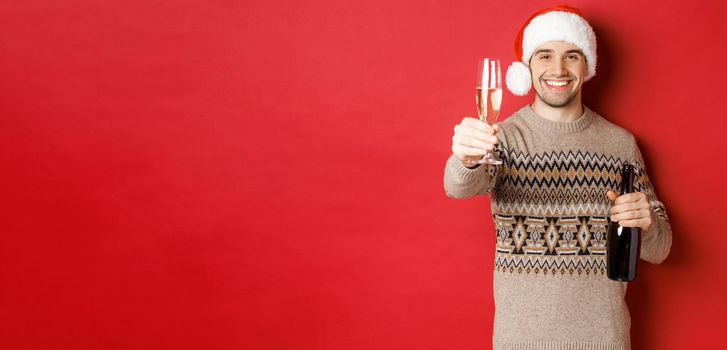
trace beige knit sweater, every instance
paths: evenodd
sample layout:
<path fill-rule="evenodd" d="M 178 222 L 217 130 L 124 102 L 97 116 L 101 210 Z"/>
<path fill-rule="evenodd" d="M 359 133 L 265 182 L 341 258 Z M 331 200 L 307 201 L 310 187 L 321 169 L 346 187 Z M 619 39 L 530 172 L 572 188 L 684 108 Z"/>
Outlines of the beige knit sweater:
<path fill-rule="evenodd" d="M 447 161 L 444 177 L 445 192 L 451 198 L 462 198 L 490 194 L 496 235 L 494 283 L 495 314 L 493 342 L 493 349 L 630 349 L 630 316 L 624 299 L 628 283 L 609 280 L 606 276 L 606 231 L 611 203 L 605 194 L 609 190 L 620 192 L 620 166 L 626 161 L 636 166 L 635 190 L 647 194 L 655 220 L 642 234 L 641 259 L 657 265 L 667 257 L 671 244 L 671 230 L 664 206 L 657 198 L 645 170 L 643 159 L 632 134 L 606 120 L 585 106 L 583 115 L 573 122 L 554 122 L 539 116 L 528 105 L 500 123 L 499 140 L 495 153 L 504 161 L 501 166 L 484 165 L 468 170 L 453 154 Z"/>

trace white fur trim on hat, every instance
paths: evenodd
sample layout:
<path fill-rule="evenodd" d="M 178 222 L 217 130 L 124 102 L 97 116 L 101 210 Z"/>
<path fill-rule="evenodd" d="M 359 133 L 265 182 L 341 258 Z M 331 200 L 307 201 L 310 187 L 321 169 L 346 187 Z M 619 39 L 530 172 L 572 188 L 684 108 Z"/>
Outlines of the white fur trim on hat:
<path fill-rule="evenodd" d="M 581 17 L 573 13 L 558 11 L 551 11 L 543 14 L 532 19 L 525 29 L 523 37 L 523 53 L 522 62 L 528 66 L 531 57 L 535 50 L 540 46 L 548 42 L 555 41 L 564 41 L 572 44 L 580 48 L 586 58 L 588 71 L 585 80 L 591 79 L 596 73 L 596 39 L 594 31 L 588 23 Z"/>
<path fill-rule="evenodd" d="M 506 79 L 506 83 L 507 87 L 514 95 L 521 96 L 527 95 L 532 85 L 532 80 L 529 68 L 521 62 L 514 62 L 507 68 Z"/>

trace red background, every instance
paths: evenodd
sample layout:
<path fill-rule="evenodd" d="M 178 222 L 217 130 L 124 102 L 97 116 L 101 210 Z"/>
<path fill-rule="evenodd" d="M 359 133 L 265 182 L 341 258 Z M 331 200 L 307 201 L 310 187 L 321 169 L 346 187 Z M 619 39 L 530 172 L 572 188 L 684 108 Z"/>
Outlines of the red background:
<path fill-rule="evenodd" d="M 443 168 L 451 146 L 452 127 L 465 115 L 474 115 L 474 78 L 478 56 L 489 55 L 512 61 L 514 37 L 523 20 L 550 1 L 363 1 L 71 1 L 36 2 L 2 1 L 0 11 L 0 339 L 2 349 L 489 349 L 491 341 L 493 307 L 492 280 L 494 237 L 487 196 L 461 201 L 446 198 L 442 185 Z M 672 220 L 674 243 L 670 257 L 662 266 L 643 264 L 638 281 L 630 285 L 627 297 L 633 319 L 634 349 L 678 349 L 718 346 L 723 332 L 725 273 L 724 225 L 717 219 L 726 213 L 723 162 L 726 151 L 724 115 L 725 2 L 663 1 L 647 5 L 621 1 L 571 1 L 585 12 L 599 38 L 598 75 L 585 86 L 585 104 L 637 135 L 657 191 Z M 505 117 L 533 99 L 506 94 L 503 103 Z"/>

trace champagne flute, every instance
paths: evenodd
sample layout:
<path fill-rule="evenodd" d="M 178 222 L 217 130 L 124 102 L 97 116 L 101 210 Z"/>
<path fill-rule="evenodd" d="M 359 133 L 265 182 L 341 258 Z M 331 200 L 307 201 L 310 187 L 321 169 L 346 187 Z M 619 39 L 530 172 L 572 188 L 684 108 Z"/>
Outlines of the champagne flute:
<path fill-rule="evenodd" d="M 476 98 L 477 107 L 480 120 L 490 125 L 496 122 L 499 115 L 502 98 L 502 91 L 500 62 L 496 59 L 482 58 L 479 62 L 479 73 L 477 77 Z M 491 152 L 487 152 L 482 159 L 476 161 L 475 164 L 484 164 L 501 165 L 502 161 L 492 156 Z"/>

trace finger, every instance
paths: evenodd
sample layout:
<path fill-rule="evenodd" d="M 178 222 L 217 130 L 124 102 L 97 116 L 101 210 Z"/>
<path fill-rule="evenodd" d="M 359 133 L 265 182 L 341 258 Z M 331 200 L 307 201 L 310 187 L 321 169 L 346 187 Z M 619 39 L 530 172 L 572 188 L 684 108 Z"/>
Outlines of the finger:
<path fill-rule="evenodd" d="M 490 134 L 494 134 L 494 129 L 489 125 L 481 120 L 469 117 L 466 117 L 462 120 L 461 125 L 468 126 Z"/>
<path fill-rule="evenodd" d="M 473 146 L 477 146 L 472 142 L 491 144 L 495 144 L 499 142 L 498 138 L 492 135 L 488 135 L 476 130 L 472 129 L 460 129 L 455 132 L 452 138 L 453 144 L 463 144 Z"/>
<path fill-rule="evenodd" d="M 643 202 L 639 201 L 640 202 L 631 202 L 619 204 L 614 204 L 610 209 L 610 213 L 613 214 L 630 211 L 647 209 L 649 205 Z"/>
<path fill-rule="evenodd" d="M 646 194 L 644 193 L 639 192 L 640 195 L 641 193 L 641 199 L 640 197 L 639 202 L 647 203 L 645 204 L 648 206 L 650 206 L 650 202 Z"/>
<path fill-rule="evenodd" d="M 613 202 L 619 196 L 614 192 L 609 190 L 608 192 L 607 190 L 607 197 Z"/>
<path fill-rule="evenodd" d="M 464 156 L 459 160 L 467 167 L 471 167 L 477 165 L 477 160 L 478 160 L 485 156 Z"/>
<path fill-rule="evenodd" d="M 620 222 L 624 220 L 628 220 L 641 219 L 649 218 L 649 210 L 633 210 L 631 211 L 621 212 L 610 216 L 610 221 Z"/>
<path fill-rule="evenodd" d="M 488 151 L 494 149 L 494 144 L 490 142 L 483 141 L 474 137 L 465 136 L 461 137 L 457 137 L 455 142 L 461 145 L 474 148 L 477 148 Z"/>
<path fill-rule="evenodd" d="M 647 225 L 648 221 L 645 219 L 635 219 L 631 220 L 624 220 L 619 222 L 619 226 L 620 225 L 624 227 L 644 227 Z"/>
<path fill-rule="evenodd" d="M 453 140 L 461 139 L 465 137 L 472 137 L 483 141 L 492 140 L 493 136 L 497 140 L 495 136 L 477 129 L 468 126 L 462 125 L 457 125 L 454 130 Z"/>
<path fill-rule="evenodd" d="M 495 144 L 499 143 L 499 139 L 496 135 L 486 134 L 481 132 L 473 129 L 463 130 L 461 134 L 462 134 L 462 139 L 466 138 L 470 138 L 489 143 L 490 144 Z"/>
<path fill-rule="evenodd" d="M 625 203 L 636 202 L 644 196 L 643 193 L 637 192 L 633 192 L 635 193 L 627 193 L 620 196 L 615 199 L 614 204 L 620 204 Z"/>
<path fill-rule="evenodd" d="M 487 152 L 479 148 L 472 147 L 461 145 L 456 145 L 454 146 L 453 147 L 453 153 L 457 155 L 458 154 L 466 156 L 479 156 L 483 155 Z"/>
<path fill-rule="evenodd" d="M 611 215 L 611 221 L 617 221 L 637 219 L 641 218 L 641 214 L 637 211 L 633 210 L 629 211 L 627 211 L 616 214 Z"/>
<path fill-rule="evenodd" d="M 499 141 L 497 137 L 490 133 L 484 132 L 478 129 L 466 126 L 455 127 L 455 135 L 468 136 L 493 143 L 495 143 Z"/>

